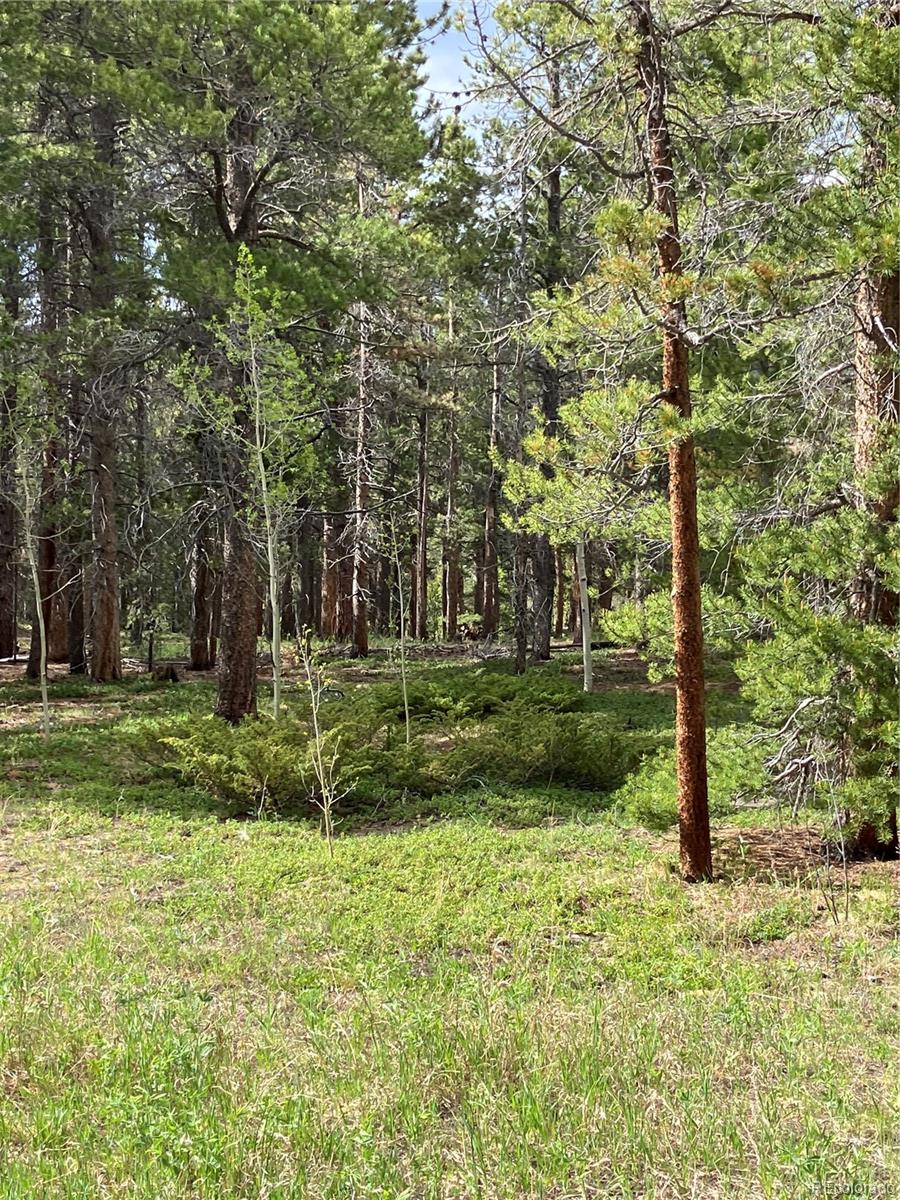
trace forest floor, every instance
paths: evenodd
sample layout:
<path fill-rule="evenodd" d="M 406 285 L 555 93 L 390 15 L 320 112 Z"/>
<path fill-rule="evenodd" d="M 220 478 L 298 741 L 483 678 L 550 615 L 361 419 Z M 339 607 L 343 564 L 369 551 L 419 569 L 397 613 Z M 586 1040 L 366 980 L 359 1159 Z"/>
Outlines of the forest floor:
<path fill-rule="evenodd" d="M 313 820 L 242 819 L 146 757 L 141 749 L 169 719 L 211 708 L 211 679 L 163 685 L 138 676 L 109 688 L 61 678 L 53 686 L 53 733 L 40 737 L 38 692 L 6 665 L 0 683 L 0 1192 L 1 1200 L 319 1200 L 589 1200 L 886 1197 L 900 1195 L 900 871 L 897 864 L 827 865 L 816 820 L 733 798 L 731 742 L 716 760 L 716 882 L 691 888 L 680 883 L 666 803 L 641 799 L 664 786 L 659 754 L 621 790 L 622 801 L 534 786 L 481 786 L 438 797 L 425 814 L 397 805 L 345 821 L 331 851 Z M 615 723 L 624 736 L 670 730 L 673 701 L 668 686 L 649 683 L 635 655 L 598 655 L 589 718 Z M 385 653 L 366 665 L 334 661 L 335 688 L 365 689 L 396 676 L 397 663 Z M 726 671 L 711 688 L 712 727 L 737 728 L 750 719 Z M 577 658 L 564 654 L 532 674 L 577 691 Z M 479 664 L 445 655 L 447 679 L 481 680 Z"/>

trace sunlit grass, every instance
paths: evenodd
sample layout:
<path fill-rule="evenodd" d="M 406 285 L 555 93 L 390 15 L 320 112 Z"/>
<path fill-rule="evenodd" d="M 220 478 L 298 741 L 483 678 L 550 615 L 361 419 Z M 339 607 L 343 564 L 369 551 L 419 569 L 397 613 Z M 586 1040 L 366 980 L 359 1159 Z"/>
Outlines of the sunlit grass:
<path fill-rule="evenodd" d="M 64 722 L 46 745 L 36 733 L 6 734 L 0 746 L 4 812 L 0 859 L 0 1197 L 33 1200 L 280 1200 L 323 1197 L 396 1200 L 801 1197 L 900 1187 L 897 1139 L 900 953 L 897 876 L 890 863 L 854 869 L 846 919 L 834 920 L 816 872 L 778 878 L 732 848 L 729 881 L 688 889 L 677 878 L 672 840 L 600 808 L 573 811 L 553 789 L 479 789 L 446 802 L 453 819 L 383 826 L 346 822 L 333 854 L 309 822 L 225 820 L 209 797 L 180 785 L 135 751 L 154 722 L 209 707 L 209 684 L 100 689 L 92 722 Z M 662 728 L 670 696 L 629 690 L 597 695 L 627 730 Z"/>

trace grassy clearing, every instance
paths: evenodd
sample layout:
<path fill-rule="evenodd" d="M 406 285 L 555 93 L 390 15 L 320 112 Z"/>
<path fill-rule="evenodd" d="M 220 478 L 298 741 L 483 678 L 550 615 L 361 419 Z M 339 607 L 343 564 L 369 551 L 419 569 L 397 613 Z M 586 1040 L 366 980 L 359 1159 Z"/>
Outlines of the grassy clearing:
<path fill-rule="evenodd" d="M 566 789 L 485 787 L 443 800 L 449 818 L 374 827 L 365 813 L 347 820 L 333 856 L 309 821 L 224 821 L 220 803 L 134 752 L 155 725 L 209 705 L 209 684 L 93 690 L 78 699 L 96 707 L 92 725 L 73 718 L 45 746 L 29 731 L 5 735 L 2 748 L 6 810 L 0 847 L 0 1197 L 78 1200 L 373 1198 L 521 1200 L 527 1198 L 801 1197 L 898 1186 L 898 875 L 891 863 L 855 867 L 850 876 L 849 920 L 834 923 L 809 861 L 779 875 L 760 850 L 764 834 L 779 853 L 780 835 L 729 825 L 718 833 L 726 882 L 686 889 L 674 875 L 671 837 L 637 825 L 608 797 L 579 792 L 582 808 L 561 812 Z M 590 700 L 636 736 L 663 729 L 670 701 L 665 693 L 608 688 Z"/>

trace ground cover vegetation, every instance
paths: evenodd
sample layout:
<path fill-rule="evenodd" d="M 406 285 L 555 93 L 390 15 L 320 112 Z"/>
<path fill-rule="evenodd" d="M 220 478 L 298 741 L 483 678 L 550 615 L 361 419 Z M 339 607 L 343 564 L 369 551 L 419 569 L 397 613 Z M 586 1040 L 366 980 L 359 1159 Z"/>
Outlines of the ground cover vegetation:
<path fill-rule="evenodd" d="M 409 0 L 120 0 L 7 0 L 0 8 L 0 1016 L 0 1198 L 569 1198 L 877 1196 L 897 1188 L 898 676 L 900 437 L 898 138 L 900 16 L 891 2 L 576 0 L 415 5 Z M 447 48 L 458 60 L 452 95 L 426 84 Z"/>

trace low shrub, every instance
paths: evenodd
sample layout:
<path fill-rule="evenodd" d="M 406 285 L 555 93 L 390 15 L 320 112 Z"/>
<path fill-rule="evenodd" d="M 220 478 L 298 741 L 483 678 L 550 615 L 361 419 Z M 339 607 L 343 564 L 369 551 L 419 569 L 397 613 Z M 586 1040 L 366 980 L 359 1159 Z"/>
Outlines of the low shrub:
<path fill-rule="evenodd" d="M 469 736 L 462 736 L 449 758 L 448 766 L 459 786 L 476 779 L 510 784 L 555 783 L 602 792 L 611 791 L 622 784 L 642 756 L 638 739 L 611 728 L 603 718 L 593 714 L 551 713 L 529 714 L 513 712 L 481 726 Z"/>
<path fill-rule="evenodd" d="M 748 729 L 728 726 L 710 735 L 708 745 L 709 802 L 712 815 L 723 815 L 733 810 L 736 797 L 759 793 L 766 786 L 766 774 L 763 764 L 765 752 L 764 746 L 748 744 Z M 665 830 L 677 822 L 677 783 L 674 748 L 666 747 L 647 757 L 639 769 L 629 776 L 614 797 L 615 807 L 627 817 L 651 828 Z"/>
<path fill-rule="evenodd" d="M 323 735 L 338 764 L 340 808 L 345 812 L 401 801 L 416 804 L 475 784 L 508 785 L 552 785 L 607 793 L 620 786 L 646 749 L 644 739 L 613 728 L 601 714 L 506 711 L 492 719 L 476 724 L 470 718 L 437 738 L 431 728 L 420 729 L 408 745 L 397 727 L 362 718 L 352 705 L 331 713 Z M 183 722 L 159 739 L 181 779 L 222 801 L 231 814 L 269 811 L 312 816 L 318 799 L 309 726 L 302 716 L 275 721 L 265 718 L 231 727 L 210 716 Z"/>

